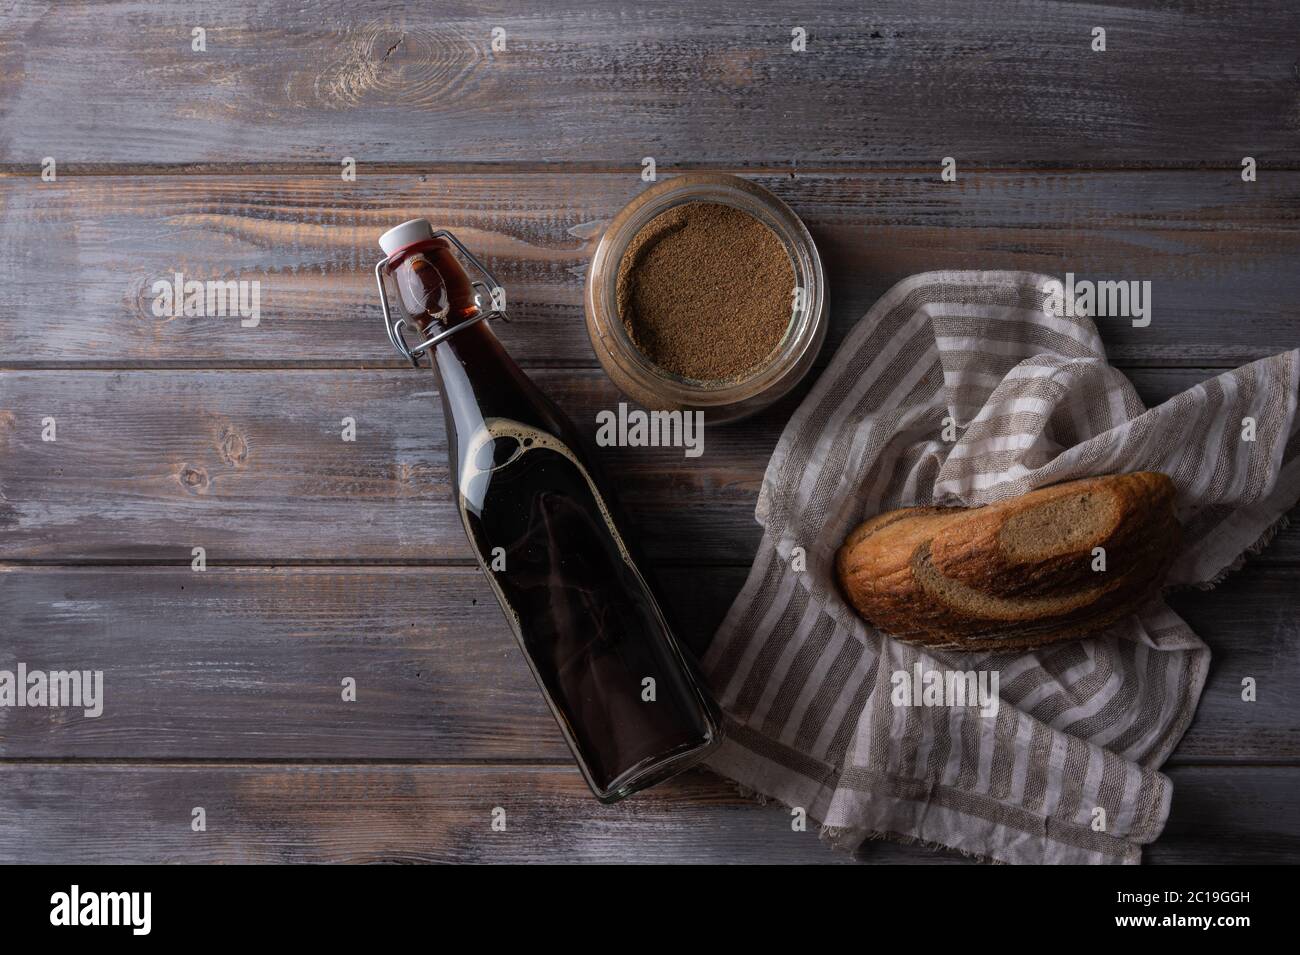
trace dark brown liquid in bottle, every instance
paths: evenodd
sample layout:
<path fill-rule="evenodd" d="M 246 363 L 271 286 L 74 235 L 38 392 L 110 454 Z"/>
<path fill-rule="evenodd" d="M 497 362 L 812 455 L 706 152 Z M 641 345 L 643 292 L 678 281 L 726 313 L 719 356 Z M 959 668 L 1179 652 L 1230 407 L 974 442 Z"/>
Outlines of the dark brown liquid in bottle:
<path fill-rule="evenodd" d="M 719 737 L 716 710 L 670 630 L 636 560 L 620 520 L 570 422 L 508 356 L 484 321 L 460 330 L 437 346 L 434 357 L 446 416 L 457 504 L 470 540 L 591 787 L 598 797 L 609 802 L 675 773 L 704 755 Z M 445 247 L 398 266 L 398 283 L 408 313 L 422 307 L 447 325 L 476 316 L 472 287 Z"/>

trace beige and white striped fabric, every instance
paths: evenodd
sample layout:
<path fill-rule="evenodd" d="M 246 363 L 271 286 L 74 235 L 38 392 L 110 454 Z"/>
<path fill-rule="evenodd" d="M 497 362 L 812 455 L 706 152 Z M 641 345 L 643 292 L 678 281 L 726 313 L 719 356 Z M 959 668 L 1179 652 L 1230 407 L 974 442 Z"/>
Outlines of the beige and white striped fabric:
<path fill-rule="evenodd" d="M 1162 600 L 1098 637 L 1021 653 L 924 652 L 866 626 L 840 598 L 832 578 L 833 553 L 854 524 L 882 510 L 918 504 L 984 504 L 1067 479 L 1134 470 L 1160 470 L 1175 480 L 1186 539 L 1170 583 L 1207 585 L 1231 569 L 1245 551 L 1265 543 L 1300 495 L 1300 431 L 1296 411 L 1300 350 L 1279 354 L 1202 383 L 1148 412 L 1125 377 L 1108 365 L 1093 321 L 1044 315 L 1044 276 L 1009 272 L 938 272 L 914 276 L 890 290 L 852 331 L 824 375 L 790 420 L 767 469 L 756 512 L 766 531 L 749 577 L 711 645 L 703 665 L 725 711 L 728 737 L 709 765 L 749 789 L 808 812 L 831 841 L 851 847 L 874 835 L 922 841 L 1001 861 L 1022 863 L 1133 862 L 1164 827 L 1171 799 L 1171 781 L 1158 770 L 1189 726 L 1206 676 L 1210 650 Z M 894 706 L 891 677 L 920 661 L 926 670 L 998 670 L 1001 704 L 995 717 L 981 716 L 978 708 Z M 956 419 L 958 441 L 941 440 L 944 417 Z M 1255 419 L 1255 441 L 1242 440 L 1244 418 Z"/>

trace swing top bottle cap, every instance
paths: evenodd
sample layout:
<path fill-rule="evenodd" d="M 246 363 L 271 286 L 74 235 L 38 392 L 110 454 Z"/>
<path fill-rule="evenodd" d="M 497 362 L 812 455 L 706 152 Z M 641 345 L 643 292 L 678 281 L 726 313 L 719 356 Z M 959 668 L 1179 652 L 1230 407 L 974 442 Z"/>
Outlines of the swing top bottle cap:
<path fill-rule="evenodd" d="M 392 256 L 395 252 L 412 244 L 432 237 L 433 232 L 430 222 L 423 218 L 417 218 L 402 223 L 386 231 L 379 239 L 380 246 L 386 256 Z"/>

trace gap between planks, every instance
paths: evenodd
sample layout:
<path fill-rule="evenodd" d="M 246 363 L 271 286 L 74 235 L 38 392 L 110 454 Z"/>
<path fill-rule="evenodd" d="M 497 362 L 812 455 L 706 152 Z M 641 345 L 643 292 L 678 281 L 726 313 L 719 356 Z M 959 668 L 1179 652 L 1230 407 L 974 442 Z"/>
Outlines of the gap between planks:
<path fill-rule="evenodd" d="M 81 769 L 90 767 L 121 768 L 252 770 L 270 768 L 293 769 L 380 769 L 461 772 L 468 771 L 491 772 L 503 769 L 537 772 L 547 772 L 576 766 L 571 758 L 559 757 L 553 760 L 526 759 L 514 760 L 496 758 L 426 761 L 417 759 L 399 760 L 389 758 L 369 760 L 352 757 L 336 759 L 250 758 L 235 760 L 225 758 L 155 759 L 148 757 L 0 757 L 0 771 L 28 766 L 46 768 L 70 767 Z M 1282 769 L 1300 769 L 1300 758 L 1289 760 L 1243 757 L 1198 757 L 1192 760 L 1180 760 L 1175 752 L 1160 768 L 1197 769 L 1201 768 Z"/>
<path fill-rule="evenodd" d="M 288 371 L 292 372 L 415 371 L 410 363 L 402 359 L 361 360 L 353 362 L 324 360 L 241 360 L 216 363 L 199 360 L 125 361 L 76 360 L 66 361 L 33 360 L 0 362 L 0 374 L 8 372 L 83 372 L 120 373 L 188 371 L 197 372 L 251 372 Z M 1108 359 L 1113 368 L 1136 371 L 1179 369 L 1202 370 L 1215 375 L 1237 369 L 1238 365 L 1209 365 L 1197 358 L 1160 360 L 1147 358 L 1139 359 Z M 586 373 L 602 369 L 594 359 L 590 364 L 574 364 L 570 361 L 525 360 L 518 362 L 524 370 Z M 834 356 L 827 354 L 819 357 L 811 372 L 822 372 Z M 421 364 L 419 368 L 428 369 L 429 365 Z"/>
<path fill-rule="evenodd" d="M 317 176 L 335 180 L 339 174 L 338 163 L 276 161 L 256 163 L 67 163 L 59 167 L 60 177 L 193 176 Z M 620 163 L 505 161 L 431 163 L 407 162 L 359 163 L 357 175 L 516 175 L 527 174 L 639 176 L 643 170 L 640 165 Z M 698 162 L 659 167 L 657 172 L 665 177 L 688 172 L 709 172 L 753 176 L 854 176 L 886 173 L 934 176 L 935 165 L 869 163 L 800 165 L 759 163 L 749 164 Z M 1188 172 L 1220 173 L 1241 171 L 1240 164 L 1190 161 L 1184 163 L 1134 161 L 1068 164 L 1053 162 L 963 166 L 963 174 L 1038 174 Z M 0 178 L 39 178 L 43 170 L 38 163 L 0 163 Z M 1300 172 L 1300 163 L 1281 162 L 1258 165 L 1259 172 Z"/>
<path fill-rule="evenodd" d="M 276 570 L 321 568 L 334 571 L 388 569 L 480 570 L 478 563 L 471 558 L 377 558 L 369 560 L 352 557 L 328 558 L 290 558 L 206 560 L 208 569 Z M 180 569 L 190 567 L 192 558 L 179 556 L 176 560 L 120 558 L 65 560 L 50 558 L 11 558 L 0 561 L 0 572 L 45 568 L 90 569 L 133 568 Z M 647 562 L 653 567 L 668 569 L 691 568 L 748 570 L 753 561 L 689 559 L 680 561 L 659 559 Z M 1300 558 L 1283 557 L 1256 563 L 1269 568 L 1283 569 L 1300 567 Z"/>

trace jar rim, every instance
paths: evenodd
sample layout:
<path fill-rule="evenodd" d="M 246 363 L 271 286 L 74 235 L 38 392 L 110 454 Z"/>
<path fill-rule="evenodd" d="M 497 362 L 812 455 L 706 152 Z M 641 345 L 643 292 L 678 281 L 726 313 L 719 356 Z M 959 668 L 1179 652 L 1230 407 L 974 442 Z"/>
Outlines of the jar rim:
<path fill-rule="evenodd" d="M 784 202 L 759 184 L 731 175 L 687 173 L 663 181 L 644 191 L 615 216 L 598 242 L 588 275 L 586 303 L 589 330 L 598 358 L 622 389 L 646 405 L 722 409 L 735 404 L 741 414 L 763 407 L 789 390 L 807 371 L 825 339 L 827 320 L 825 279 L 819 254 L 806 226 Z M 789 256 L 797 287 L 804 290 L 803 308 L 793 311 L 780 343 L 771 355 L 751 372 L 737 379 L 699 380 L 679 375 L 651 361 L 631 340 L 618 309 L 617 276 L 624 256 L 634 237 L 654 219 L 673 208 L 697 202 L 717 202 L 749 214 L 772 230 Z"/>

